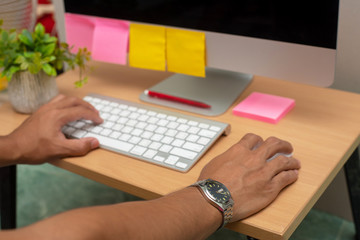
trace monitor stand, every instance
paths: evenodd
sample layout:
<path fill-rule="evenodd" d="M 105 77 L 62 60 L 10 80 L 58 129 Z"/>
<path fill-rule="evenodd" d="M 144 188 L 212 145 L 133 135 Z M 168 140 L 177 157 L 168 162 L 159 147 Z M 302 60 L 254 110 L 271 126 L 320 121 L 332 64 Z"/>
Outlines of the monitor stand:
<path fill-rule="evenodd" d="M 144 93 L 140 94 L 140 99 L 144 101 L 156 104 L 191 112 L 208 116 L 215 116 L 224 113 L 238 97 L 251 81 L 253 76 L 249 74 L 235 72 L 211 68 L 207 68 L 205 78 L 179 74 L 175 74 L 155 85 L 147 90 L 163 93 L 169 95 L 197 101 L 211 105 L 211 108 L 204 108 L 192 106 L 185 104 L 148 96 Z"/>

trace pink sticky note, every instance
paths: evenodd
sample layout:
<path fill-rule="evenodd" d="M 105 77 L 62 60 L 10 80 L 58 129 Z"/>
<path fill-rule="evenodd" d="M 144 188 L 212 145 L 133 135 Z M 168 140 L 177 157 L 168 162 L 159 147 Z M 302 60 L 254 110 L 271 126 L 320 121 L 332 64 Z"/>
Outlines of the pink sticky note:
<path fill-rule="evenodd" d="M 126 64 L 127 60 L 127 55 L 129 32 L 129 22 L 121 20 L 104 18 L 96 18 L 96 24 L 95 28 L 93 41 L 92 46 L 92 59 L 96 60 L 120 64 Z"/>
<path fill-rule="evenodd" d="M 92 17 L 77 14 L 65 13 L 65 18 L 66 38 L 66 42 L 71 46 L 73 46 L 72 52 L 75 53 L 77 52 L 79 48 L 86 48 L 91 51 L 93 42 L 93 35 L 95 27 L 95 19 Z"/>
<path fill-rule="evenodd" d="M 296 100 L 292 99 L 273 95 L 254 92 L 244 100 L 233 109 L 233 114 L 236 115 L 253 119 L 263 121 L 270 123 L 276 123 L 290 111 L 295 105 L 295 101 Z"/>

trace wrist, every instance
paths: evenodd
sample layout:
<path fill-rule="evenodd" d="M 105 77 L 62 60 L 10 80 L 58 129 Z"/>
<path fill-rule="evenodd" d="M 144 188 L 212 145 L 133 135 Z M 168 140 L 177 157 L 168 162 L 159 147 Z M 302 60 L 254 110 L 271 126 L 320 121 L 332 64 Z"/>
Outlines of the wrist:
<path fill-rule="evenodd" d="M 188 187 L 173 193 L 166 196 L 163 200 L 171 202 L 171 206 L 167 207 L 171 208 L 175 207 L 187 218 L 180 221 L 185 222 L 190 226 L 196 226 L 196 230 L 197 234 L 202 234 L 196 239 L 203 239 L 210 235 L 218 229 L 221 224 L 223 219 L 222 215 L 219 211 L 206 201 L 199 191 L 194 187 Z M 176 214 L 173 214 L 173 217 L 176 217 Z M 191 228 L 188 227 L 186 231 L 187 231 Z"/>
<path fill-rule="evenodd" d="M 221 225 L 217 228 L 220 229 L 226 225 L 232 219 L 233 213 L 233 208 L 234 202 L 231 195 L 230 191 L 226 187 L 225 185 L 220 182 L 211 179 L 201 180 L 190 186 L 197 188 L 202 195 L 205 200 L 222 214 L 222 221 Z"/>
<path fill-rule="evenodd" d="M 0 159 L 0 167 L 3 166 L 14 165 L 19 163 L 20 155 L 19 147 L 18 147 L 16 142 L 12 137 L 11 139 L 11 135 L 6 135 L 8 136 L 1 136 L 0 139 L 0 150 L 1 154 Z"/>
<path fill-rule="evenodd" d="M 199 204 L 201 207 L 201 213 L 199 213 L 201 217 L 200 216 L 200 221 L 205 221 L 205 219 L 209 219 L 213 227 L 211 228 L 215 231 L 222 225 L 223 221 L 223 216 L 221 212 L 207 201 L 199 190 L 195 187 L 187 187 L 189 188 L 185 188 L 192 193 L 194 199 L 199 202 Z"/>

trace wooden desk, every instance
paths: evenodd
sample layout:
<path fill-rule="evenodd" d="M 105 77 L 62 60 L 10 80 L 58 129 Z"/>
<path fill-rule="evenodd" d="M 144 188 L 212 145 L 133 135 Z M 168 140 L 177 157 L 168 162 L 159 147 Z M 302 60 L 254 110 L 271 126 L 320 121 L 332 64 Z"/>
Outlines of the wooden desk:
<path fill-rule="evenodd" d="M 84 157 L 60 160 L 52 163 L 57 166 L 86 177 L 146 199 L 153 199 L 189 185 L 195 182 L 201 170 L 211 159 L 224 151 L 230 146 L 235 143 L 247 132 L 257 133 L 264 138 L 275 136 L 290 141 L 294 147 L 294 156 L 303 162 L 298 181 L 281 192 L 278 198 L 268 207 L 257 214 L 242 221 L 231 224 L 229 228 L 256 238 L 269 240 L 274 239 L 288 239 L 360 143 L 360 95 L 331 89 L 321 88 L 256 76 L 251 84 L 226 113 L 220 116 L 209 118 L 231 123 L 232 131 L 230 135 L 220 139 L 188 173 L 181 173 L 130 158 L 100 149 L 94 151 Z M 74 88 L 73 83 L 77 78 L 77 73 L 69 72 L 57 78 L 60 93 L 82 97 L 91 91 L 140 103 L 138 96 L 144 90 L 170 75 L 169 73 L 150 71 L 102 63 L 95 63 L 95 70 L 90 76 L 88 84 L 78 90 Z M 235 116 L 231 114 L 231 109 L 253 91 L 257 91 L 296 99 L 296 107 L 276 125 Z M 26 116 L 15 113 L 7 102 L 0 106 L 0 134 L 5 134 L 14 129 L 24 120 Z"/>

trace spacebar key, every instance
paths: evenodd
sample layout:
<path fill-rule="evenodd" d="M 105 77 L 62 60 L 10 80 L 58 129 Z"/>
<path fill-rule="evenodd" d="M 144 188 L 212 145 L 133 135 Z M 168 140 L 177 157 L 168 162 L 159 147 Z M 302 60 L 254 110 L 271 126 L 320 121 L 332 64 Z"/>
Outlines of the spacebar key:
<path fill-rule="evenodd" d="M 101 146 L 112 148 L 116 150 L 123 151 L 127 152 L 131 150 L 134 145 L 129 143 L 111 138 L 105 137 L 104 136 L 92 133 L 88 133 L 83 137 L 92 137 L 97 138 Z"/>

